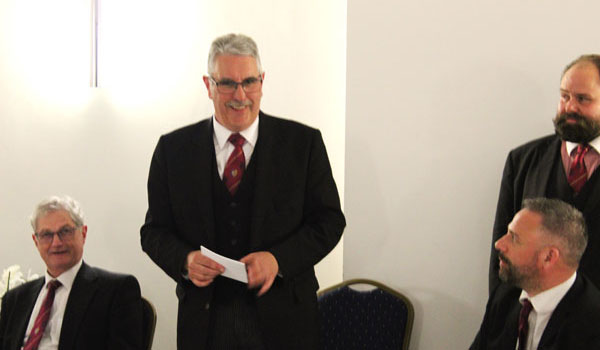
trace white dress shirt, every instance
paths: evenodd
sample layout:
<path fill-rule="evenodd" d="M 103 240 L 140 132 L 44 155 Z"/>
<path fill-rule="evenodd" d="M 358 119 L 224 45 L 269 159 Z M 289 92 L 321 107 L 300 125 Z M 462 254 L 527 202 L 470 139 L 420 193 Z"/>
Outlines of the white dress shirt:
<path fill-rule="evenodd" d="M 554 287 L 540 293 L 533 297 L 531 297 L 523 290 L 518 300 L 522 303 L 524 299 L 529 299 L 533 307 L 528 319 L 529 326 L 529 330 L 527 338 L 526 350 L 533 350 L 537 349 L 543 333 L 555 308 L 575 282 L 576 276 L 576 271 L 572 276 L 562 283 Z M 518 339 L 517 341 L 517 345 L 516 349 L 518 349 Z"/>
<path fill-rule="evenodd" d="M 232 143 L 228 142 L 228 139 L 233 132 L 229 130 L 219 123 L 213 114 L 213 126 L 214 132 L 213 137 L 216 159 L 218 173 L 221 179 L 222 179 L 225 166 L 228 159 L 235 147 Z M 246 129 L 238 133 L 246 139 L 244 145 L 242 146 L 246 163 L 246 167 L 248 165 L 258 138 L 258 131 L 259 117 L 257 117 L 253 123 Z"/>
<path fill-rule="evenodd" d="M 59 341 L 63 318 L 68 298 L 75 278 L 82 264 L 82 259 L 79 262 L 56 278 L 62 284 L 55 292 L 55 296 L 50 313 L 49 320 L 39 345 L 38 350 L 58 350 Z M 49 282 L 55 279 L 46 272 L 45 277 L 45 283 L 39 294 L 30 317 L 23 344 L 25 344 L 29 336 L 48 290 L 47 286 Z"/>

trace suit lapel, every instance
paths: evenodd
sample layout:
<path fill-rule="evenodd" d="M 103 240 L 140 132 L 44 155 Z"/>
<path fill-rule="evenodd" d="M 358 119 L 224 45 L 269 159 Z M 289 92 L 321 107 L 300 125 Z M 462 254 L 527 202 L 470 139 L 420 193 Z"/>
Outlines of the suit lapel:
<path fill-rule="evenodd" d="M 204 230 L 199 230 L 199 232 L 207 232 L 206 240 L 202 239 L 209 248 L 214 249 L 216 244 L 214 214 L 212 188 L 213 165 L 215 161 L 215 155 L 213 139 L 213 133 L 212 118 L 199 123 L 198 133 L 193 133 L 191 141 L 192 147 L 189 155 L 190 159 L 184 164 L 189 164 L 189 172 L 188 181 L 189 189 L 191 193 L 190 198 L 196 199 L 196 204 L 191 206 L 198 208 L 198 215 L 194 217 L 194 221 L 203 220 Z"/>
<path fill-rule="evenodd" d="M 585 217 L 590 217 L 593 215 L 598 215 L 597 212 L 600 205 L 600 168 L 597 168 L 584 186 L 581 195 L 585 191 L 591 191 L 587 195 L 585 199 L 585 203 L 582 207 L 583 209 L 582 211 Z"/>
<path fill-rule="evenodd" d="M 94 270 L 84 263 L 82 265 L 75 279 L 70 293 L 68 299 L 63 319 L 59 343 L 59 350 L 69 350 L 74 349 L 74 343 L 85 315 L 88 307 L 99 287 L 95 284 L 97 276 Z"/>
<path fill-rule="evenodd" d="M 26 311 L 22 313 L 22 317 L 18 320 L 18 324 L 13 328 L 20 337 L 17 344 L 19 349 L 23 344 L 22 342 L 25 336 L 25 332 L 26 332 L 29 321 L 32 316 L 31 314 L 32 312 L 41 289 L 45 282 L 45 278 L 41 277 L 33 282 L 32 286 L 24 294 L 23 299 L 15 309 L 18 310 L 22 309 Z M 24 305 L 21 308 L 20 304 Z"/>
<path fill-rule="evenodd" d="M 538 347 L 543 348 L 547 345 L 553 344 L 556 337 L 561 327 L 567 319 L 571 310 L 571 306 L 576 299 L 582 295 L 583 283 L 581 276 L 578 274 L 574 283 L 567 293 L 559 303 L 553 312 L 543 333 Z"/>
<path fill-rule="evenodd" d="M 265 236 L 261 232 L 261 228 L 265 218 L 273 205 L 273 191 L 277 188 L 276 184 L 279 180 L 278 171 L 281 168 L 284 157 L 280 145 L 282 143 L 274 129 L 273 120 L 268 116 L 260 112 L 258 141 L 254 152 L 256 163 L 256 176 L 252 207 L 250 249 L 253 250 L 261 246 L 261 238 Z"/>

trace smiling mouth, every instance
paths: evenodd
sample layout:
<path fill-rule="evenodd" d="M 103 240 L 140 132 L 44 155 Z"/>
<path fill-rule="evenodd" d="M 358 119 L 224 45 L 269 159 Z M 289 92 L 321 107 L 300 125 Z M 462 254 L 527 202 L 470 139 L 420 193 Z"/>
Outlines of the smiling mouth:
<path fill-rule="evenodd" d="M 247 107 L 250 107 L 252 104 L 252 102 L 248 101 L 230 101 L 225 105 L 230 108 L 236 110 L 243 110 Z"/>
<path fill-rule="evenodd" d="M 66 250 L 61 250 L 63 251 L 58 251 L 50 252 L 50 255 L 63 255 L 69 252 Z"/>

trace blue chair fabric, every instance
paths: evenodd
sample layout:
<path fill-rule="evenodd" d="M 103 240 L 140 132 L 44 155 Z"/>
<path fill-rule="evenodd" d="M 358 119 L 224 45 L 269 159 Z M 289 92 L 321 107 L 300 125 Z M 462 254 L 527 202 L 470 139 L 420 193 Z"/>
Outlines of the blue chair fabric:
<path fill-rule="evenodd" d="M 392 349 L 408 349 L 414 316 L 414 310 L 411 302 L 403 294 L 375 281 L 364 279 L 355 279 L 346 281 L 326 289 L 318 293 L 321 335 L 321 347 L 326 350 L 337 349 L 351 350 L 356 349 L 375 349 L 379 350 Z M 350 286 L 355 285 L 366 285 L 371 286 L 369 290 L 356 290 Z"/>

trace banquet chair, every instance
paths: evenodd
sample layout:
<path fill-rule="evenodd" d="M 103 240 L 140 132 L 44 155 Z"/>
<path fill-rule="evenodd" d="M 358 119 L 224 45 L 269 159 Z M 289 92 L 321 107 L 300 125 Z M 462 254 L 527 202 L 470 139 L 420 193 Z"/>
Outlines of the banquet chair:
<path fill-rule="evenodd" d="M 353 279 L 338 284 L 318 292 L 318 302 L 320 318 L 320 333 L 321 348 L 326 350 L 337 349 L 351 350 L 356 349 L 397 349 L 408 350 L 414 316 L 414 310 L 411 302 L 403 294 L 375 281 L 364 279 Z"/>
<path fill-rule="evenodd" d="M 147 350 L 151 350 L 153 342 L 157 318 L 156 310 L 153 304 L 146 298 L 142 297 L 143 311 L 143 345 L 142 349 Z"/>

